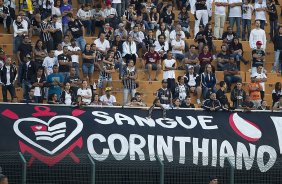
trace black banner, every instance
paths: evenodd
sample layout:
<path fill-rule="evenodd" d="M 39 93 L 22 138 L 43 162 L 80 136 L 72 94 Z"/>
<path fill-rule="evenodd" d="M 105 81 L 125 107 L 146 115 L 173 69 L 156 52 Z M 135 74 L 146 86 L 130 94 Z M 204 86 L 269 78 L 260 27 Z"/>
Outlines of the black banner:
<path fill-rule="evenodd" d="M 30 167 L 35 159 L 49 166 L 53 166 L 62 161 L 66 156 L 70 156 L 74 163 L 80 163 L 79 157 L 75 154 L 90 153 L 95 160 L 104 161 L 111 155 L 117 160 L 123 160 L 127 155 L 132 160 L 146 160 L 155 161 L 157 154 L 163 161 L 181 164 L 187 164 L 186 159 L 193 160 L 193 164 L 201 166 L 223 167 L 228 158 L 237 170 L 249 170 L 254 167 L 259 168 L 260 172 L 265 172 L 272 168 L 281 157 L 282 151 L 282 113 L 260 112 L 245 113 L 241 112 L 208 112 L 192 110 L 168 110 L 164 120 L 162 110 L 154 110 L 151 118 L 148 118 L 148 109 L 114 108 L 101 108 L 87 107 L 82 109 L 60 106 L 42 106 L 18 104 L 0 104 L 0 152 L 17 151 L 31 154 L 32 158 L 27 162 Z"/>

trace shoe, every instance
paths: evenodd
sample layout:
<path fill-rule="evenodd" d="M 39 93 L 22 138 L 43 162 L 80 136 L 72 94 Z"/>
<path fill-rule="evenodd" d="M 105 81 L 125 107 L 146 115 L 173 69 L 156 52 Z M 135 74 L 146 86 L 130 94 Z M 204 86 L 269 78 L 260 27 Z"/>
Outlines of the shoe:
<path fill-rule="evenodd" d="M 247 65 L 249 64 L 249 61 L 245 61 L 244 64 Z"/>
<path fill-rule="evenodd" d="M 202 103 L 201 102 L 200 99 L 197 99 L 197 103 L 198 105 Z"/>

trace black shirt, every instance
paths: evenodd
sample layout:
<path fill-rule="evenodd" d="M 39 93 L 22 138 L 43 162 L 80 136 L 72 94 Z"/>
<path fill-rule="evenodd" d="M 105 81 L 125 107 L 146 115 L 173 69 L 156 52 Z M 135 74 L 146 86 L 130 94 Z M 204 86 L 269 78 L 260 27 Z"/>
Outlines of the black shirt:
<path fill-rule="evenodd" d="M 188 106 L 185 102 L 183 103 L 182 103 L 180 107 L 183 108 L 195 108 L 194 104 L 189 104 Z"/>
<path fill-rule="evenodd" d="M 66 80 L 68 82 L 71 84 L 75 82 L 78 82 L 80 80 L 78 76 L 76 75 L 74 76 L 68 76 Z M 75 92 L 75 96 L 76 94 L 76 93 L 79 88 L 79 86 L 75 87 L 76 86 L 71 86 L 70 89 Z"/>
<path fill-rule="evenodd" d="M 87 59 L 83 58 L 83 63 L 88 63 L 93 64 L 94 63 L 94 59 Z M 92 56 L 94 52 L 90 50 L 91 51 L 86 51 L 86 50 L 82 53 L 87 56 Z"/>
<path fill-rule="evenodd" d="M 201 43 L 205 43 L 205 39 L 204 38 L 205 32 L 204 31 L 200 31 L 196 34 L 195 38 L 198 44 Z"/>
<path fill-rule="evenodd" d="M 61 54 L 59 55 L 58 56 L 58 62 L 61 61 L 66 62 L 70 62 L 72 61 L 70 56 L 69 55 Z M 68 65 L 59 65 L 59 72 L 69 72 L 70 70 L 70 66 Z"/>
<path fill-rule="evenodd" d="M 160 100 L 160 103 L 163 104 L 170 104 L 170 99 L 172 98 L 172 94 L 170 90 L 169 89 L 165 89 L 161 88 L 157 91 L 157 95 Z"/>
<path fill-rule="evenodd" d="M 23 63 L 24 56 L 27 56 L 25 55 L 30 54 L 31 56 L 32 52 L 32 45 L 31 44 L 27 44 L 23 43 L 19 46 L 18 50 L 20 53 L 20 59 Z"/>
<path fill-rule="evenodd" d="M 242 107 L 246 107 L 253 108 L 254 107 L 254 103 L 251 101 L 246 101 L 242 102 Z"/>
<path fill-rule="evenodd" d="M 267 7 L 269 11 L 272 11 L 267 13 L 269 13 L 269 19 L 270 21 L 274 21 L 278 19 L 278 16 L 276 6 L 275 4 L 270 4 L 272 5 L 268 5 Z"/>
<path fill-rule="evenodd" d="M 173 12 L 172 11 L 169 15 L 166 10 L 165 12 L 163 12 L 161 17 L 163 18 L 163 22 L 167 24 L 171 25 L 173 20 L 174 20 L 175 16 Z"/>
<path fill-rule="evenodd" d="M 206 1 L 207 0 L 197 0 L 195 4 L 196 11 L 197 10 L 207 10 Z"/>
<path fill-rule="evenodd" d="M 253 57 L 252 67 L 264 66 L 263 65 L 263 60 L 259 60 Z M 255 54 L 257 54 L 259 56 L 265 56 L 265 52 L 263 50 L 259 49 L 260 50 L 256 49 L 252 51 L 252 55 Z"/>
<path fill-rule="evenodd" d="M 225 93 L 226 92 L 221 89 L 219 89 L 216 93 L 216 97 L 220 102 L 222 106 L 227 105 L 225 104 L 229 104 L 227 97 Z"/>
<path fill-rule="evenodd" d="M 83 25 L 80 20 L 75 19 L 74 21 L 70 21 L 68 22 L 68 26 L 74 38 L 78 38 L 82 36 L 83 36 L 83 34 L 82 29 Z"/>

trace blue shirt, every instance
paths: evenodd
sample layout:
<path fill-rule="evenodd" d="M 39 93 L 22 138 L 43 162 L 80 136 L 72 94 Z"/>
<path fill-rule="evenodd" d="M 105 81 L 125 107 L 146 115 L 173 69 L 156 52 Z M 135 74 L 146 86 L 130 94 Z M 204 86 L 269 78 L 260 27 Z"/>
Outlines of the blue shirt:
<path fill-rule="evenodd" d="M 48 75 L 47 79 L 47 83 L 52 83 L 56 81 L 59 81 L 57 82 L 63 83 L 64 82 L 64 78 L 62 74 L 58 73 L 54 74 L 56 73 L 51 73 L 53 74 Z M 49 88 L 49 89 L 48 93 L 51 94 L 57 94 L 59 96 L 61 93 L 61 87 L 58 85 L 51 85 Z"/>
<path fill-rule="evenodd" d="M 64 11 L 70 11 L 72 9 L 72 5 L 68 4 L 69 5 L 62 5 L 60 8 L 62 15 Z M 63 25 L 67 25 L 68 24 L 68 20 L 66 15 L 62 17 L 62 23 Z"/>

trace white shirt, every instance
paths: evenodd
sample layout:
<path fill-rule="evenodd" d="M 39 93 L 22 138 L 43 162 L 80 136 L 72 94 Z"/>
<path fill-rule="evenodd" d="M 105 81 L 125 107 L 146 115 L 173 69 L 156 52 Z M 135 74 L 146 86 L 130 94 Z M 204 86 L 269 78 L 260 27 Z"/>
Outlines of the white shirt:
<path fill-rule="evenodd" d="M 137 57 L 138 57 L 137 52 L 137 50 L 136 43 L 133 41 L 129 44 L 126 40 L 122 45 L 123 50 L 122 55 L 123 58 L 126 54 L 135 54 L 136 56 Z"/>
<path fill-rule="evenodd" d="M 170 42 L 170 34 L 168 30 L 165 30 L 164 34 L 166 38 L 166 41 L 169 42 Z M 161 36 L 161 31 L 158 29 L 156 32 L 156 37 L 157 39 L 160 34 Z"/>
<path fill-rule="evenodd" d="M 182 40 L 178 41 L 174 40 L 173 39 L 171 43 L 172 47 L 172 53 L 176 53 L 183 54 L 183 51 L 173 49 L 173 46 L 184 46 L 185 48 L 185 42 Z"/>
<path fill-rule="evenodd" d="M 187 96 L 187 92 L 185 86 L 186 85 L 178 85 L 179 91 L 178 90 L 179 94 L 179 98 L 181 101 L 185 100 L 186 96 Z"/>
<path fill-rule="evenodd" d="M 110 49 L 110 44 L 108 40 L 104 39 L 104 40 L 102 43 L 101 40 L 99 38 L 94 41 L 94 42 L 96 45 L 96 47 L 103 51 L 106 51 L 106 49 Z"/>
<path fill-rule="evenodd" d="M 251 20 L 252 18 L 252 13 L 254 9 L 255 8 L 251 5 L 253 4 L 246 4 L 248 5 L 243 4 L 242 9 L 243 11 L 242 18 L 245 19 Z"/>
<path fill-rule="evenodd" d="M 155 41 L 154 43 L 155 47 L 155 51 L 159 52 L 159 51 L 163 50 L 165 54 L 169 49 L 169 45 L 167 41 L 164 42 L 164 45 L 160 45 L 159 41 Z"/>
<path fill-rule="evenodd" d="M 79 63 L 79 55 L 77 55 L 73 54 L 72 56 L 71 54 L 72 62 L 73 63 Z M 74 47 L 70 46 L 68 48 L 69 51 L 80 51 L 81 49 L 77 46 Z"/>
<path fill-rule="evenodd" d="M 50 2 L 48 6 L 46 6 L 46 0 L 43 0 L 43 5 L 42 5 L 44 9 L 51 9 L 54 5 L 54 0 L 49 0 L 49 2 Z"/>
<path fill-rule="evenodd" d="M 218 15 L 226 15 L 226 6 L 215 6 L 215 14 Z M 228 1 L 226 0 L 216 0 L 213 2 L 218 3 L 228 3 Z"/>
<path fill-rule="evenodd" d="M 71 105 L 72 102 L 71 95 L 70 93 L 65 92 L 65 102 L 63 102 L 67 105 Z"/>
<path fill-rule="evenodd" d="M 257 41 L 261 41 L 263 45 L 262 44 L 262 49 L 265 50 L 266 48 L 266 44 L 267 40 L 266 39 L 266 35 L 264 30 L 259 28 L 260 29 L 256 29 L 256 28 L 252 30 L 250 34 L 249 43 L 251 48 L 254 49 L 256 48 L 256 43 Z"/>
<path fill-rule="evenodd" d="M 196 81 L 193 74 L 189 74 L 189 77 L 188 86 L 196 86 Z"/>
<path fill-rule="evenodd" d="M 171 31 L 170 35 L 170 39 L 171 41 L 176 39 L 176 31 L 174 30 L 172 31 Z M 181 29 L 180 33 L 181 35 L 181 39 L 185 39 L 185 34 Z"/>
<path fill-rule="evenodd" d="M 22 20 L 21 25 L 22 23 L 23 28 L 18 29 L 18 27 L 15 22 L 14 20 L 13 24 L 14 36 L 15 38 L 19 33 L 28 32 L 28 22 L 26 20 Z"/>
<path fill-rule="evenodd" d="M 107 98 L 106 94 L 102 96 L 101 95 L 100 100 L 101 102 L 105 103 L 110 106 L 113 106 L 113 103 L 116 103 L 116 99 L 115 96 L 111 95 L 110 94 L 110 98 Z"/>
<path fill-rule="evenodd" d="M 264 11 L 255 11 L 255 19 L 258 20 L 266 20 L 266 12 Z M 258 8 L 266 8 L 266 6 L 267 8 L 266 3 L 262 2 L 262 4 L 256 3 L 255 2 L 254 9 L 256 10 Z"/>
<path fill-rule="evenodd" d="M 53 67 L 56 63 L 57 65 L 57 61 L 56 57 L 50 58 L 52 57 L 46 56 L 48 57 L 45 57 L 42 65 L 46 70 L 47 71 L 46 76 L 47 76 L 53 73 Z"/>
<path fill-rule="evenodd" d="M 262 72 L 263 73 L 257 73 L 253 74 L 255 75 L 257 79 L 267 79 L 267 78 L 266 74 Z M 262 85 L 262 90 L 265 91 L 265 82 L 260 82 L 261 87 Z"/>
<path fill-rule="evenodd" d="M 91 10 L 86 11 L 80 8 L 77 13 L 77 17 L 81 18 L 83 20 L 89 18 L 93 17 L 92 16 Z"/>
<path fill-rule="evenodd" d="M 121 3 L 121 0 L 112 0 L 112 3 Z"/>
<path fill-rule="evenodd" d="M 88 96 L 92 96 L 92 93 L 90 88 L 86 88 L 86 89 L 79 88 L 77 92 L 77 95 L 80 96 L 81 96 L 82 102 L 86 102 L 84 103 L 89 104 L 91 103 L 91 98 L 87 99 L 89 98 L 86 98 L 82 97 L 87 95 Z"/>
<path fill-rule="evenodd" d="M 34 96 L 42 96 L 40 87 L 35 87 L 34 90 Z M 40 78 L 37 78 L 37 82 L 41 81 L 40 80 Z"/>
<path fill-rule="evenodd" d="M 175 72 L 174 70 L 170 70 L 168 71 L 164 71 L 163 74 L 163 79 L 169 79 L 167 78 L 174 79 L 175 79 Z M 174 66 L 176 62 L 175 59 L 170 59 L 172 60 L 165 59 L 164 62 L 164 66 L 167 67 L 173 67 L 173 64 Z"/>
<path fill-rule="evenodd" d="M 237 6 L 233 7 L 230 7 L 229 16 L 230 17 L 241 17 L 242 13 L 241 10 L 241 6 Z M 229 0 L 229 4 L 238 3 L 242 3 L 242 0 Z"/>
<path fill-rule="evenodd" d="M 52 15 L 58 15 L 56 16 L 61 17 L 61 13 L 60 8 L 52 6 Z"/>
<path fill-rule="evenodd" d="M 7 80 L 6 85 L 10 85 L 11 83 L 10 78 L 10 74 L 11 66 L 5 66 L 7 71 L 6 74 L 6 78 Z"/>
<path fill-rule="evenodd" d="M 113 15 L 117 16 L 117 12 L 115 8 L 109 8 L 111 9 L 105 8 L 104 13 L 105 17 L 107 17 L 111 15 Z"/>

